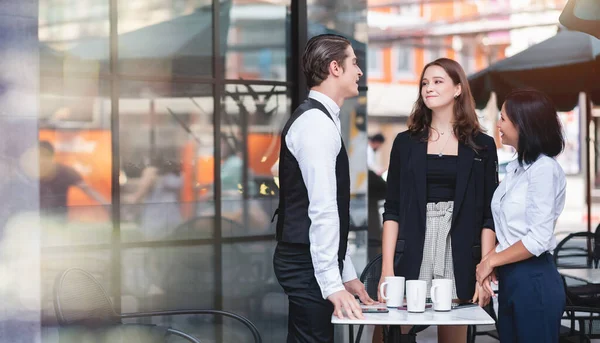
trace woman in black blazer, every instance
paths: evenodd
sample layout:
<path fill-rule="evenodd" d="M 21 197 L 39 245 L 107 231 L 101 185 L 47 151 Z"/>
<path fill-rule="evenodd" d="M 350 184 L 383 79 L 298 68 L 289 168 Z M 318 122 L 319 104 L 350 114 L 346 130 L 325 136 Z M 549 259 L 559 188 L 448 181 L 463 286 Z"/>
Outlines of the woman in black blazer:
<path fill-rule="evenodd" d="M 492 196 L 497 186 L 497 154 L 494 139 L 484 133 L 479 124 L 467 79 L 462 67 L 452 59 L 442 58 L 426 65 L 421 76 L 419 95 L 408 122 L 408 130 L 397 135 L 392 148 L 387 180 L 388 184 L 384 216 L 382 251 L 383 256 L 381 282 L 389 275 L 403 276 L 408 280 L 420 279 L 428 282 L 428 295 L 432 278 L 450 278 L 454 280 L 453 294 L 456 302 L 476 301 L 483 307 L 490 301 L 490 293 L 476 283 L 476 264 L 495 246 L 495 235 L 490 205 Z M 449 327 L 440 325 L 438 332 L 438 342 L 466 342 L 466 326 Z"/>

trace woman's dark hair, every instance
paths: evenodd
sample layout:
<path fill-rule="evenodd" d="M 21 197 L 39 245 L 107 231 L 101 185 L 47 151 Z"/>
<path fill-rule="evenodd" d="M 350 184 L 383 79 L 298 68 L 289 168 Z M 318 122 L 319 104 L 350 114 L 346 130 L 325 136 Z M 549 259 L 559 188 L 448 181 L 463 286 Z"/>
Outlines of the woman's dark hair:
<path fill-rule="evenodd" d="M 159 175 L 166 175 L 170 173 L 172 174 L 179 175 L 181 172 L 181 165 L 176 158 L 172 158 L 177 154 L 161 153 L 156 153 L 154 157 L 150 161 L 150 165 L 157 168 Z"/>
<path fill-rule="evenodd" d="M 460 64 L 451 59 L 445 58 L 441 58 L 427 64 L 423 69 L 420 79 L 418 98 L 414 105 L 412 112 L 408 120 L 408 128 L 412 135 L 416 135 L 426 133 L 425 139 L 429 139 L 429 133 L 431 128 L 432 114 L 432 110 L 427 107 L 423 101 L 422 92 L 423 85 L 422 82 L 425 71 L 431 66 L 438 66 L 444 69 L 455 85 L 461 84 L 461 92 L 454 102 L 454 117 L 453 130 L 455 135 L 460 142 L 467 145 L 475 150 L 480 149 L 474 141 L 474 137 L 478 134 L 484 131 L 481 127 L 475 111 L 475 102 L 472 95 L 466 75 Z"/>
<path fill-rule="evenodd" d="M 518 160 L 521 166 L 523 162 L 530 164 L 536 161 L 541 153 L 542 154 L 552 157 L 559 155 L 563 151 L 565 144 L 562 126 L 554 105 L 550 98 L 545 94 L 539 91 L 532 89 L 514 90 L 506 96 L 504 104 L 504 111 L 517 130 L 518 134 Z"/>
<path fill-rule="evenodd" d="M 307 83 L 308 89 L 319 85 L 329 76 L 329 66 L 332 61 L 337 61 L 341 68 L 344 69 L 344 60 L 348 57 L 346 51 L 347 47 L 351 44 L 349 40 L 343 36 L 332 34 L 323 34 L 311 38 L 307 43 L 302 59 L 302 64 Z"/>

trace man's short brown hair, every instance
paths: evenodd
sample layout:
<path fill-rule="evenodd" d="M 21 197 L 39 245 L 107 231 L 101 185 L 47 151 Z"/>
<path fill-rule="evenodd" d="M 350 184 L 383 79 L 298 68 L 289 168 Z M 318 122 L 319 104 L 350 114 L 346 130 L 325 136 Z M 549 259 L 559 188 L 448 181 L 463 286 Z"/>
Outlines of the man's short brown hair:
<path fill-rule="evenodd" d="M 322 34 L 311 38 L 308 42 L 305 49 L 302 60 L 304 73 L 307 81 L 307 86 L 310 88 L 320 85 L 329 75 L 329 66 L 332 61 L 336 61 L 343 70 L 344 67 L 343 62 L 347 56 L 346 51 L 347 47 L 351 44 L 349 40 L 343 36 L 332 34 Z"/>

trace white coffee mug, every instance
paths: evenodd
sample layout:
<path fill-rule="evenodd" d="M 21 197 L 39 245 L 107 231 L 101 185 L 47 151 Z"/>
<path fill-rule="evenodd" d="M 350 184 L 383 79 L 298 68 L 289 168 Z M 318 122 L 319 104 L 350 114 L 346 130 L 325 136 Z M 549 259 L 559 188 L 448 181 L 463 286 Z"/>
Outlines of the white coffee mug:
<path fill-rule="evenodd" d="M 420 280 L 410 280 L 406 282 L 406 286 L 407 308 L 408 312 L 425 312 L 426 293 L 427 287 L 426 281 Z"/>
<path fill-rule="evenodd" d="M 405 282 L 405 278 L 398 276 L 386 276 L 384 282 L 380 286 L 380 290 L 381 297 L 385 300 L 388 307 L 398 307 L 403 305 Z"/>
<path fill-rule="evenodd" d="M 431 298 L 433 303 L 433 307 L 435 311 L 450 311 L 452 303 L 452 287 L 453 279 L 432 279 Z"/>

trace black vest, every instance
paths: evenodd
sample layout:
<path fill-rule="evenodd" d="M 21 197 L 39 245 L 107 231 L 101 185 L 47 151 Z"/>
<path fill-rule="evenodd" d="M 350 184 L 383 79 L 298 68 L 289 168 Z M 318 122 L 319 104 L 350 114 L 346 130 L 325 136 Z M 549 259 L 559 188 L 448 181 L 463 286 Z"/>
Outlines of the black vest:
<path fill-rule="evenodd" d="M 288 149 L 285 138 L 291 126 L 302 114 L 311 109 L 319 109 L 333 121 L 333 119 L 323 104 L 316 100 L 308 98 L 294 112 L 284 127 L 281 136 L 281 144 L 279 166 L 280 200 L 279 202 L 276 239 L 280 242 L 303 244 L 309 245 L 309 229 L 311 221 L 308 215 L 309 200 L 306 187 L 304 183 L 299 165 L 296 159 Z M 340 227 L 340 238 L 338 254 L 338 262 L 342 262 L 345 258 L 349 228 L 350 181 L 348 156 L 342 138 L 340 137 L 342 146 L 336 160 L 337 205 Z"/>

